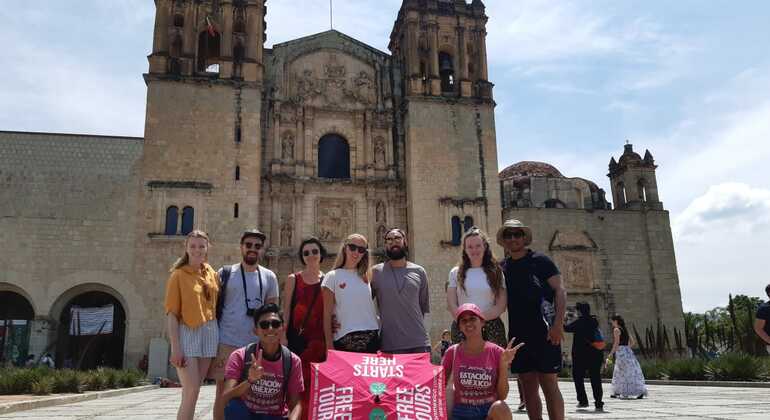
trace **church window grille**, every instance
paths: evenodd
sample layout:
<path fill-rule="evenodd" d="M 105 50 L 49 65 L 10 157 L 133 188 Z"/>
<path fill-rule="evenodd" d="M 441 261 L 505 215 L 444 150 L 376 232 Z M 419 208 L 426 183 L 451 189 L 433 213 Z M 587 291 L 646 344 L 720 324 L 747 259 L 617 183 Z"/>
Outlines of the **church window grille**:
<path fill-rule="evenodd" d="M 334 134 L 330 134 L 321 138 L 318 144 L 318 175 L 320 178 L 343 179 L 350 179 L 350 148 L 348 142 L 341 136 Z"/>
<path fill-rule="evenodd" d="M 461 220 L 459 216 L 453 216 L 451 219 L 452 233 L 451 244 L 455 246 L 459 246 L 461 242 L 462 232 L 462 224 Z"/>
<path fill-rule="evenodd" d="M 194 223 L 194 209 L 189 206 L 183 208 L 182 217 L 181 234 L 186 235 L 192 232 Z"/>
<path fill-rule="evenodd" d="M 166 211 L 165 225 L 164 234 L 167 235 L 176 235 L 177 231 L 178 221 L 178 207 L 174 206 L 169 206 Z"/>
<path fill-rule="evenodd" d="M 240 180 L 240 166 L 236 166 L 235 169 L 235 180 L 238 181 Z"/>
<path fill-rule="evenodd" d="M 239 205 L 238 203 L 234 203 L 234 211 L 233 209 L 234 218 L 239 218 Z"/>

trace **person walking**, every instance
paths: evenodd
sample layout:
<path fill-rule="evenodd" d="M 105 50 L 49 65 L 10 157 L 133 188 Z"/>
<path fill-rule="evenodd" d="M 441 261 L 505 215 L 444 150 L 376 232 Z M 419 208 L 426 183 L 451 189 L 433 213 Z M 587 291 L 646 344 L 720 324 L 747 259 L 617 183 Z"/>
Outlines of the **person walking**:
<path fill-rule="evenodd" d="M 468 303 L 472 303 L 478 306 L 481 310 L 485 320 L 482 335 L 484 340 L 492 342 L 503 348 L 507 345 L 505 327 L 500 317 L 507 307 L 507 295 L 505 289 L 505 280 L 503 272 L 491 249 L 487 235 L 477 227 L 472 227 L 463 236 L 460 263 L 450 271 L 447 292 L 447 308 L 450 314 L 455 314 L 459 306 Z M 452 343 L 459 343 L 464 338 L 455 321 L 451 324 Z"/>
<path fill-rule="evenodd" d="M 171 349 L 170 362 L 175 367 L 182 386 L 182 397 L 176 420 L 193 420 L 201 385 L 207 374 L 211 361 L 217 355 L 218 327 L 216 319 L 216 306 L 219 290 L 217 273 L 207 262 L 209 247 L 208 234 L 199 230 L 195 230 L 188 234 L 184 244 L 186 253 L 173 264 L 166 288 L 165 303 L 166 320 Z"/>
<path fill-rule="evenodd" d="M 770 301 L 760 304 L 756 313 L 754 325 L 754 331 L 763 341 L 766 345 L 766 350 L 770 355 Z M 770 300 L 770 284 L 765 287 L 765 292 Z"/>
<path fill-rule="evenodd" d="M 497 232 L 497 243 L 504 247 L 508 255 L 503 264 L 506 285 L 509 322 L 509 337 L 528 343 L 512 364 L 512 372 L 519 374 L 519 381 L 523 387 L 527 413 L 530 419 L 534 420 L 542 418 L 542 405 L 538 389 L 543 389 L 549 420 L 564 420 L 564 401 L 559 389 L 557 375 L 562 366 L 561 342 L 563 338 L 563 327 L 566 304 L 566 295 L 558 268 L 548 256 L 528 248 L 532 241 L 532 230 L 517 220 L 507 220 Z"/>
<path fill-rule="evenodd" d="M 372 291 L 370 283 L 368 242 L 362 234 L 351 234 L 344 240 L 334 263 L 334 269 L 325 274 L 322 284 L 324 329 L 326 348 L 361 353 L 376 353 L 379 349 L 379 321 L 372 296 Z M 333 314 L 339 327 L 333 330 L 332 319 Z"/>
<path fill-rule="evenodd" d="M 643 399 L 647 394 L 644 376 L 639 363 L 634 354 L 631 345 L 633 342 L 629 335 L 625 322 L 622 316 L 616 314 L 611 318 L 613 326 L 613 346 L 608 358 L 609 363 L 609 357 L 615 356 L 615 360 L 612 378 L 612 398 L 632 398 Z"/>
<path fill-rule="evenodd" d="M 289 322 L 284 330 L 283 343 L 288 346 L 291 351 L 299 356 L 301 360 L 305 391 L 303 395 L 303 420 L 308 418 L 310 379 L 310 364 L 326 361 L 326 347 L 323 322 L 324 304 L 321 294 L 321 282 L 324 277 L 319 266 L 327 256 L 327 252 L 319 239 L 312 236 L 302 241 L 299 247 L 298 255 L 300 262 L 304 267 L 302 271 L 289 275 L 284 284 L 283 318 Z"/>
<path fill-rule="evenodd" d="M 225 368 L 230 356 L 235 350 L 258 340 L 251 325 L 254 312 L 266 304 L 277 303 L 279 298 L 278 282 L 275 273 L 259 264 L 266 247 L 267 236 L 257 228 L 244 230 L 240 239 L 240 252 L 243 260 L 237 264 L 223 266 L 218 272 L 220 283 L 220 292 L 217 304 L 217 315 L 219 330 L 219 342 L 216 356 L 209 370 L 208 377 L 216 381 L 214 420 L 222 420 L 222 414 Z"/>
<path fill-rule="evenodd" d="M 483 339 L 482 333 L 484 321 L 483 312 L 476 304 L 466 303 L 458 308 L 455 319 L 464 337 L 463 341 L 450 347 L 443 357 L 442 365 L 446 373 L 445 380 L 447 385 L 451 379 L 454 388 L 452 397 L 453 403 L 449 417 L 454 420 L 512 420 L 511 410 L 505 402 L 509 391 L 508 374 L 511 363 L 515 358 L 517 353 L 526 343 L 521 342 L 513 347 L 513 339 L 503 348 Z"/>
<path fill-rule="evenodd" d="M 589 406 L 584 381 L 586 371 L 588 370 L 594 399 L 594 404 L 596 411 L 603 411 L 604 404 L 602 400 L 603 396 L 601 370 L 603 363 L 603 351 L 594 347 L 593 343 L 599 326 L 598 320 L 591 313 L 590 305 L 586 302 L 577 302 L 576 307 L 579 317 L 565 326 L 565 332 L 574 333 L 572 347 L 572 365 L 573 378 L 578 400 L 578 408 L 585 408 Z"/>
<path fill-rule="evenodd" d="M 383 352 L 392 354 L 431 353 L 431 343 L 425 324 L 425 320 L 430 311 L 428 278 L 424 268 L 407 260 L 407 240 L 405 232 L 398 228 L 393 228 L 386 232 L 384 238 L 387 262 L 375 265 L 372 269 L 372 291 L 380 312 L 381 326 L 381 348 Z"/>

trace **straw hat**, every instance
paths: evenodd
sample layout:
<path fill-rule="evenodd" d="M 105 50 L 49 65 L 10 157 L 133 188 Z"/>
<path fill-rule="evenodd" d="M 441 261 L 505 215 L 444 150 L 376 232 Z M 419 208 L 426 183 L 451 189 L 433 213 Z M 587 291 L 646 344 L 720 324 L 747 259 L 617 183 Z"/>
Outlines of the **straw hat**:
<path fill-rule="evenodd" d="M 502 246 L 504 246 L 503 236 L 503 232 L 507 230 L 519 229 L 523 231 L 526 235 L 525 239 L 526 245 L 531 244 L 532 240 L 532 233 L 531 229 L 518 220 L 510 219 L 505 221 L 503 225 L 498 229 L 497 234 L 497 243 Z"/>

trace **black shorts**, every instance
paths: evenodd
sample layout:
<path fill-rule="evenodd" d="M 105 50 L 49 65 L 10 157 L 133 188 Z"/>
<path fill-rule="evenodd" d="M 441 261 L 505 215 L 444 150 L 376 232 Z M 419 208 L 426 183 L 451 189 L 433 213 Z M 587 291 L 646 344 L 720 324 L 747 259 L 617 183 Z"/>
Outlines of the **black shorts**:
<path fill-rule="evenodd" d="M 520 339 L 517 337 L 515 345 L 523 341 L 525 345 L 519 349 L 511 365 L 511 371 L 514 373 L 527 373 L 531 372 L 546 373 L 559 373 L 562 368 L 562 361 L 561 346 L 550 344 L 544 335 L 542 339 Z"/>

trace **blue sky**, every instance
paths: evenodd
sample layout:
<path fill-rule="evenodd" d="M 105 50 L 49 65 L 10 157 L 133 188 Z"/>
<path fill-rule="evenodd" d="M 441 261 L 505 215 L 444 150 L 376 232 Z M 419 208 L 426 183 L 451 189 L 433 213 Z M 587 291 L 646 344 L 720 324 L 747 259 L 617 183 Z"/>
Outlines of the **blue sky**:
<path fill-rule="evenodd" d="M 609 157 L 619 155 L 627 138 L 641 154 L 649 148 L 657 160 L 660 196 L 671 215 L 685 310 L 702 310 L 725 304 L 729 292 L 761 296 L 768 281 L 766 251 L 770 246 L 770 69 L 770 1 L 603 1 L 487 0 L 490 79 L 495 84 L 496 116 L 500 168 L 522 160 L 541 160 L 555 165 L 566 175 L 590 178 L 609 191 L 606 175 Z M 146 56 L 151 48 L 154 7 L 151 0 L 80 0 L 74 8 L 71 2 L 41 0 L 34 2 L 11 2 L 0 9 L 0 39 L 4 39 L 3 76 L 0 80 L 0 128 L 4 130 L 46 131 L 143 136 L 146 91 L 141 74 L 147 70 Z M 335 28 L 386 52 L 390 31 L 401 0 L 335 0 Z M 327 0 L 271 0 L 268 4 L 268 46 L 329 28 Z"/>

